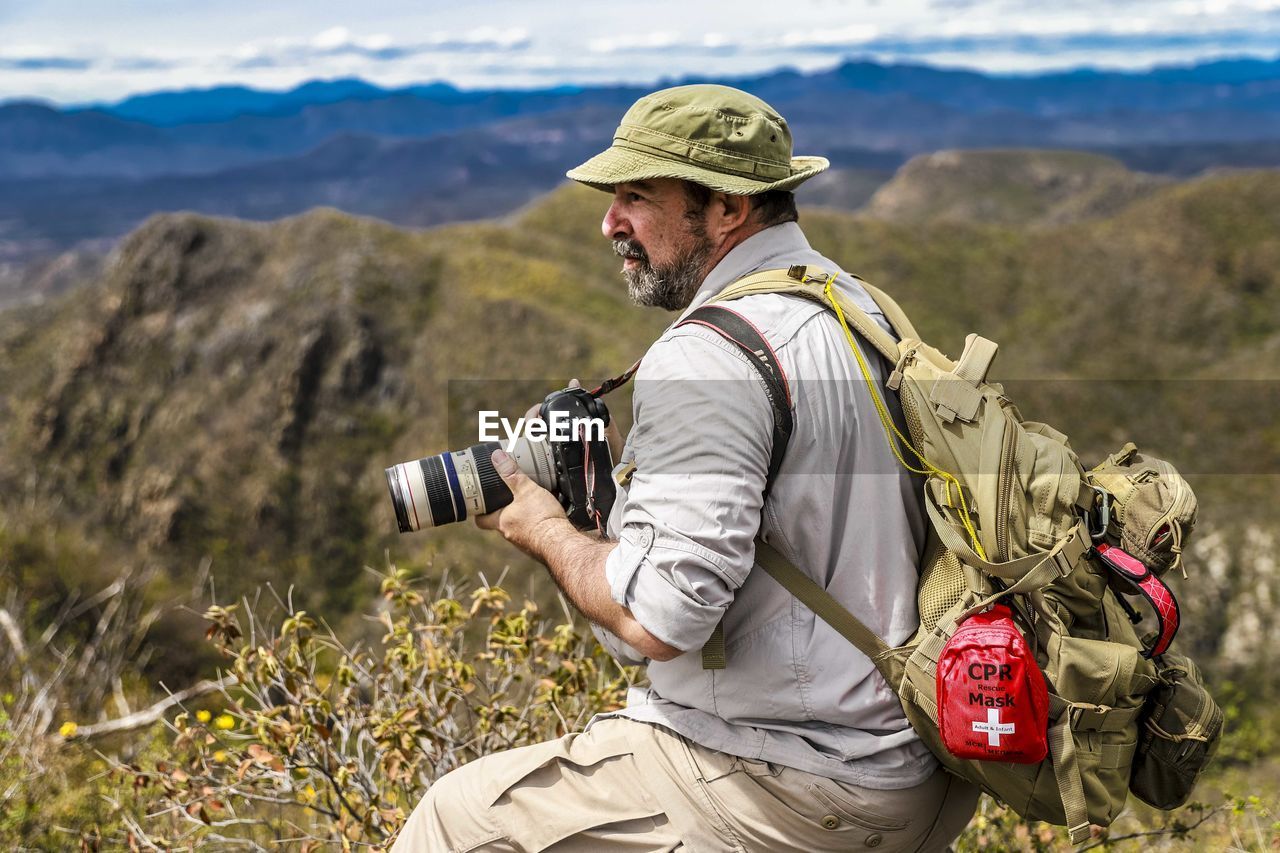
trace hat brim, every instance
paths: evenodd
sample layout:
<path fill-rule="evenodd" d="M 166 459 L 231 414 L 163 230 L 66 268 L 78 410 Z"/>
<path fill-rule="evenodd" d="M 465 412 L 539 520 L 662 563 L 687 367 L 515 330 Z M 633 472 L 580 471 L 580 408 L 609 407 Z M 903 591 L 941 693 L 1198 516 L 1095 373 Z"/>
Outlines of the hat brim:
<path fill-rule="evenodd" d="M 613 146 L 565 174 L 571 179 L 600 190 L 611 193 L 616 184 L 664 178 L 684 179 L 705 186 L 713 190 L 735 195 L 752 195 L 775 190 L 791 190 L 830 167 L 827 158 L 812 156 L 791 158 L 792 174 L 780 180 L 769 182 L 711 170 L 692 163 L 667 159 L 630 149 Z"/>

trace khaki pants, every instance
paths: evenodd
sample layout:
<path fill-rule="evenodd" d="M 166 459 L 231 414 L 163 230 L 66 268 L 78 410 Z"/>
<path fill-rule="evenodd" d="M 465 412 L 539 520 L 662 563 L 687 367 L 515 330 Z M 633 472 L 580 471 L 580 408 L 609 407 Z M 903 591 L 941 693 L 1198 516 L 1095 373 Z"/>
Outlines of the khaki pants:
<path fill-rule="evenodd" d="M 392 853 L 463 853 L 468 850 L 567 853 L 571 851 L 803 851 L 809 853 L 826 850 L 941 851 L 962 831 L 976 808 L 978 789 L 940 770 L 921 785 L 903 790 L 873 790 L 770 764 L 742 759 L 700 747 L 665 729 L 623 718 L 610 718 L 594 724 L 588 732 L 480 758 L 438 779 L 406 822 Z"/>

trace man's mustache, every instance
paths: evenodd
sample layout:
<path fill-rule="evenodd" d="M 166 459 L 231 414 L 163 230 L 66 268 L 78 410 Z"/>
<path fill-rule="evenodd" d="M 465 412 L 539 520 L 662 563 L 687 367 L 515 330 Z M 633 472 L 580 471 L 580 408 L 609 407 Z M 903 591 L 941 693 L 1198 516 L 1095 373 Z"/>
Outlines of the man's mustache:
<path fill-rule="evenodd" d="M 647 263 L 648 259 L 647 253 L 643 247 L 638 241 L 628 238 L 629 239 L 613 240 L 613 248 L 616 254 L 625 259 L 635 259 Z"/>

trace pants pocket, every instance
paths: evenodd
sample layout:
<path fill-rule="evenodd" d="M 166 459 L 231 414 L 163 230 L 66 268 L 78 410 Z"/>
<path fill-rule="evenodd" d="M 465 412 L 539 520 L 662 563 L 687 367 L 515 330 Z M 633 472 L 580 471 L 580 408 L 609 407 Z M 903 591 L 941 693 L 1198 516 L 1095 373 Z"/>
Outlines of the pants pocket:
<path fill-rule="evenodd" d="M 833 782 L 814 781 L 809 787 L 809 792 L 825 811 L 865 829 L 883 832 L 896 832 L 907 827 L 910 821 L 888 816 L 878 811 L 867 796 L 840 786 Z M 884 796 L 886 792 L 876 792 L 879 796 Z"/>
<path fill-rule="evenodd" d="M 606 826 L 652 818 L 665 822 L 662 808 L 640 779 L 632 748 L 622 731 L 602 720 L 588 732 L 569 735 L 558 740 L 492 756 L 486 797 L 488 808 L 507 836 L 528 852 L 542 850 L 562 840 Z"/>

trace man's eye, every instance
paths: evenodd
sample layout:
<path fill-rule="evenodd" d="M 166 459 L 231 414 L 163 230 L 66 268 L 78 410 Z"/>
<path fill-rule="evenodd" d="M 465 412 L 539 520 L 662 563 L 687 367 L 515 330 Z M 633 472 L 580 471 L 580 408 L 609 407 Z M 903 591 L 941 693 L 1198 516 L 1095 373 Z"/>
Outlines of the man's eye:
<path fill-rule="evenodd" d="M 642 200 L 643 197 L 639 194 L 634 192 L 630 192 L 626 194 L 627 200 L 631 202 L 636 202 Z"/>

